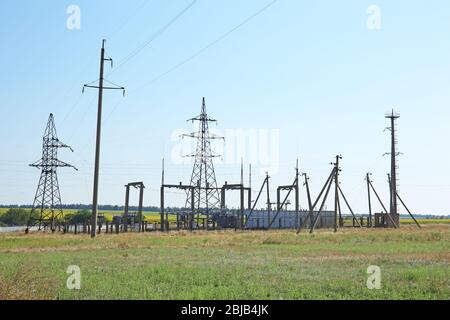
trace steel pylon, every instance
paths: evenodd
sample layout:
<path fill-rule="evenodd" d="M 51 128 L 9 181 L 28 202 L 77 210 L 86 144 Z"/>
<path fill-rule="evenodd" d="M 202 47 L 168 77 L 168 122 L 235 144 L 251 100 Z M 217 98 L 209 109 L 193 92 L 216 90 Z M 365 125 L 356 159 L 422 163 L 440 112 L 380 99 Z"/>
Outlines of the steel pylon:
<path fill-rule="evenodd" d="M 190 185 L 195 187 L 194 198 L 194 207 L 197 212 L 209 215 L 211 210 L 220 208 L 220 194 L 217 185 L 216 177 L 214 169 L 213 159 L 220 156 L 218 155 L 214 155 L 211 149 L 211 140 L 220 139 L 224 140 L 224 138 L 210 133 L 209 128 L 209 123 L 218 121 L 209 117 L 206 111 L 206 104 L 205 99 L 203 97 L 200 116 L 187 120 L 193 122 L 199 121 L 199 127 L 198 131 L 184 136 L 185 137 L 189 137 L 197 140 L 197 145 L 195 154 L 186 156 L 195 158 L 191 178 Z M 190 209 L 192 200 L 190 195 L 188 193 L 185 207 Z"/>
<path fill-rule="evenodd" d="M 71 147 L 63 143 L 58 139 L 53 114 L 50 114 L 43 138 L 42 158 L 29 166 L 41 169 L 41 174 L 32 209 L 28 223 L 27 230 L 31 227 L 38 226 L 39 230 L 50 228 L 53 232 L 63 217 L 63 213 L 60 193 L 57 175 L 57 168 L 62 167 L 70 167 L 77 170 L 74 166 L 58 160 L 58 148 L 68 148 L 73 152 Z"/>

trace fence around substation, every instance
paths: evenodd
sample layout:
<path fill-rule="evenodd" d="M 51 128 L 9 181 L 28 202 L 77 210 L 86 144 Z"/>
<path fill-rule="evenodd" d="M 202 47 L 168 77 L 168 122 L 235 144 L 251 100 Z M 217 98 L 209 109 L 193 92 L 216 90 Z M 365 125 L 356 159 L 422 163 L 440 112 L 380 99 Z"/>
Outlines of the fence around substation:
<path fill-rule="evenodd" d="M 104 220 L 97 225 L 97 233 L 114 234 L 132 232 L 151 232 L 164 230 L 165 231 L 190 230 L 204 230 L 208 231 L 217 230 L 236 229 L 257 230 L 296 230 L 300 227 L 309 229 L 317 218 L 315 228 L 319 229 L 324 228 L 333 228 L 335 223 L 335 211 L 324 211 L 317 217 L 317 211 L 310 215 L 308 211 L 302 210 L 298 212 L 292 211 L 281 211 L 277 213 L 276 211 L 258 210 L 253 211 L 245 210 L 242 220 L 242 227 L 240 223 L 241 217 L 239 210 L 222 210 L 212 212 L 209 216 L 203 215 L 195 215 L 190 225 L 189 220 L 189 213 L 183 212 L 176 212 L 166 213 L 166 217 L 172 217 L 167 219 L 163 229 L 161 223 L 156 221 L 147 221 L 127 222 L 120 219 L 114 219 L 117 221 L 110 221 Z M 61 224 L 57 226 L 55 231 L 64 233 L 81 234 L 90 234 L 91 225 L 88 222 L 79 224 Z M 355 227 L 359 225 L 364 226 L 368 225 L 368 217 L 358 216 L 356 221 L 352 216 L 342 216 L 340 223 L 340 227 Z M 26 227 L 10 227 L 6 228 L 0 228 L 0 233 L 15 232 L 23 232 Z M 36 226 L 29 231 L 37 231 Z"/>
<path fill-rule="evenodd" d="M 304 228 L 310 228 L 314 221 L 317 215 L 317 211 L 313 215 L 309 215 L 309 212 L 304 210 L 298 212 L 292 211 L 282 211 L 278 212 L 274 211 L 269 212 L 261 210 L 262 211 L 252 211 L 251 216 L 249 211 L 244 212 L 246 229 L 270 229 L 282 229 L 297 229 L 301 226 Z M 319 216 L 316 224 L 316 228 L 333 228 L 335 216 L 333 211 L 324 211 Z"/>

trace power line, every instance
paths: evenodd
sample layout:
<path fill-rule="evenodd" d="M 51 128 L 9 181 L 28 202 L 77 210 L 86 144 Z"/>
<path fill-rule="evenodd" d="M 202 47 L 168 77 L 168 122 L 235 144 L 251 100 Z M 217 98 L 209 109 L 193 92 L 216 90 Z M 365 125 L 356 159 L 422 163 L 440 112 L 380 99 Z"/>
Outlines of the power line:
<path fill-rule="evenodd" d="M 269 3 L 250 16 L 245 19 L 240 23 L 220 36 L 210 43 L 186 59 L 177 64 L 170 68 L 166 71 L 157 76 L 142 86 L 128 92 L 128 96 L 132 93 L 140 90 L 156 82 L 160 79 L 178 69 L 206 51 L 227 37 L 231 34 L 245 25 L 268 9 L 275 4 L 279 0 L 274 0 Z M 112 109 L 108 116 L 106 117 L 105 122 L 108 120 L 117 109 L 123 101 L 122 98 Z M 123 65 L 126 61 L 120 64 Z M 118 66 L 114 69 L 117 70 Z"/>
<path fill-rule="evenodd" d="M 176 15 L 167 23 L 162 27 L 147 40 L 129 54 L 121 61 L 119 62 L 118 66 L 111 71 L 107 76 L 109 76 L 113 73 L 119 69 L 137 55 L 161 35 L 171 26 L 185 14 L 190 9 L 194 6 L 197 0 L 193 0 L 181 11 Z"/>
<path fill-rule="evenodd" d="M 61 123 L 62 126 L 68 118 L 76 108 L 81 101 L 83 95 L 81 92 L 80 94 L 76 100 L 75 99 L 75 103 L 71 106 L 69 110 L 66 114 L 64 118 Z"/>
<path fill-rule="evenodd" d="M 150 1 L 148 0 L 144 0 L 134 11 L 125 18 L 123 23 L 107 38 L 111 39 L 113 37 L 126 26 L 133 17 L 140 12 L 144 7 L 150 3 Z"/>
<path fill-rule="evenodd" d="M 150 1 L 144 0 L 125 20 L 114 32 L 109 35 L 109 39 L 115 36 L 124 26 L 128 24 L 131 19 L 147 5 Z M 69 110 L 66 114 L 61 124 L 64 124 L 65 122 L 72 113 L 78 106 L 81 101 L 82 95 L 81 93 L 80 95 L 76 101 Z M 94 60 L 95 59 L 91 58 L 84 68 L 81 69 L 80 75 L 85 73 L 88 68 Z M 63 96 L 65 99 L 68 95 L 74 88 L 79 86 L 79 84 L 75 85 L 77 86 L 72 86 Z"/>
<path fill-rule="evenodd" d="M 274 0 L 260 9 L 255 13 L 248 17 L 236 26 L 231 29 L 223 34 L 207 45 L 199 50 L 189 57 L 170 68 L 166 71 L 157 76 L 142 86 L 132 91 L 133 92 L 144 88 L 152 84 L 165 76 L 170 73 L 171 73 L 194 59 L 227 37 L 231 34 L 245 25 L 255 18 L 274 5 L 279 0 Z"/>
<path fill-rule="evenodd" d="M 112 74 L 128 62 L 142 51 L 146 47 L 149 45 L 161 35 L 171 26 L 178 20 L 188 11 L 193 7 L 198 0 L 193 0 L 181 11 L 176 15 L 167 23 L 156 32 L 151 38 L 144 42 L 141 46 L 134 50 L 123 59 L 119 63 L 105 78 Z M 105 119 L 105 124 L 123 101 L 123 99 L 120 99 L 117 104 L 115 104 L 111 111 Z M 66 119 L 73 111 L 77 106 L 81 100 L 81 96 L 70 110 L 68 114 L 64 117 L 64 123 Z M 117 33 L 128 21 L 128 20 L 112 34 L 113 35 Z M 135 11 L 138 11 L 149 2 L 145 2 Z M 129 19 L 136 14 L 134 13 L 127 19 Z M 81 150 L 84 150 L 84 146 Z"/>

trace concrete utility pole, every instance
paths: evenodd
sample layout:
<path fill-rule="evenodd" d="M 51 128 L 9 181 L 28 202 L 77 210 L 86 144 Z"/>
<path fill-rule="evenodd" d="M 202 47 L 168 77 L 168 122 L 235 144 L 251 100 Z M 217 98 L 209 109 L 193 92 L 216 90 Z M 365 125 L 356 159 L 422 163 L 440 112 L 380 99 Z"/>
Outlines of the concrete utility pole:
<path fill-rule="evenodd" d="M 271 206 L 270 198 L 270 194 L 269 179 L 270 179 L 269 174 L 270 173 L 266 172 L 266 181 L 267 181 L 266 185 L 267 203 L 267 209 L 268 221 L 268 225 L 270 224 Z"/>
<path fill-rule="evenodd" d="M 253 165 L 249 164 L 249 187 L 251 190 L 252 186 L 252 166 Z M 251 206 L 252 205 L 248 206 L 251 207 Z"/>
<path fill-rule="evenodd" d="M 97 123 L 96 140 L 95 163 L 94 175 L 93 196 L 92 210 L 91 223 L 91 238 L 95 238 L 96 234 L 97 217 L 98 207 L 98 194 L 99 176 L 100 154 L 101 129 L 103 94 L 103 90 L 106 89 L 117 90 L 115 89 L 123 90 L 124 93 L 126 88 L 117 86 L 111 83 L 113 86 L 104 87 L 104 61 L 110 61 L 112 66 L 113 60 L 110 58 L 105 58 L 105 44 L 106 40 L 102 40 L 102 45 L 100 59 L 100 73 L 98 81 L 98 86 L 93 85 L 89 84 L 84 85 L 83 92 L 85 88 L 93 88 L 98 89 L 98 104 Z"/>
<path fill-rule="evenodd" d="M 295 182 L 296 180 L 295 189 L 295 205 L 296 221 L 297 225 L 296 226 L 298 229 L 299 221 L 299 186 L 300 182 L 299 173 L 299 161 L 297 158 L 296 165 L 296 177 Z"/>
<path fill-rule="evenodd" d="M 339 173 L 340 169 L 339 164 L 339 160 L 342 159 L 342 156 L 338 155 L 336 157 L 336 162 L 334 163 L 335 167 L 335 179 L 334 177 L 335 183 L 335 216 L 334 227 L 334 231 L 337 232 L 338 224 L 338 213 L 340 219 L 340 213 L 339 194 Z"/>
<path fill-rule="evenodd" d="M 98 187 L 99 173 L 100 151 L 101 129 L 102 110 L 103 94 L 104 72 L 104 67 L 105 47 L 104 49 L 105 39 L 102 42 L 101 56 L 100 63 L 100 69 L 98 101 L 97 125 L 96 138 L 95 164 L 94 175 L 93 198 L 93 204 L 91 222 L 91 238 L 94 238 L 96 235 L 97 213 L 98 207 Z"/>
<path fill-rule="evenodd" d="M 394 113 L 393 109 L 391 113 L 386 115 L 386 119 L 390 119 L 391 125 L 388 129 L 391 133 L 391 149 L 390 154 L 391 158 L 390 189 L 390 213 L 395 222 L 398 224 L 399 220 L 398 212 L 397 197 L 397 162 L 396 157 L 398 154 L 396 149 L 397 143 L 396 134 L 395 121 L 401 116 Z"/>
<path fill-rule="evenodd" d="M 371 200 L 370 183 L 371 183 L 370 178 L 371 173 L 367 173 L 366 176 L 367 185 L 368 197 L 369 215 L 369 226 L 372 227 L 372 207 Z"/>
<path fill-rule="evenodd" d="M 241 178 L 240 184 L 243 185 L 244 185 L 244 172 L 243 163 L 243 159 L 241 156 L 241 166 L 240 170 Z"/>
<path fill-rule="evenodd" d="M 309 176 L 308 178 L 307 173 L 303 173 L 303 174 L 305 181 L 304 185 L 306 186 L 307 195 L 308 201 L 308 208 L 310 212 L 312 209 L 312 203 L 310 191 L 309 186 L 309 182 L 308 184 Z"/>

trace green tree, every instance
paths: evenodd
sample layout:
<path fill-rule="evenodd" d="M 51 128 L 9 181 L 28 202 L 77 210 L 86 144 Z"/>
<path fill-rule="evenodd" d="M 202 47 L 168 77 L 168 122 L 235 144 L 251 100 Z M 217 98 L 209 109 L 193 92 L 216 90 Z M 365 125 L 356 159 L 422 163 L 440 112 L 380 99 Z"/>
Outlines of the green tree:
<path fill-rule="evenodd" d="M 91 211 L 86 209 L 82 209 L 84 210 L 80 210 L 72 214 L 69 214 L 65 216 L 65 221 L 69 223 L 70 224 L 78 224 L 89 223 L 90 221 L 91 215 Z"/>
<path fill-rule="evenodd" d="M 7 211 L 7 212 L 0 216 L 0 223 L 7 226 L 26 226 L 30 218 L 30 211 L 25 209 L 19 208 L 12 208 Z M 37 217 L 37 213 L 33 214 L 33 215 Z"/>

